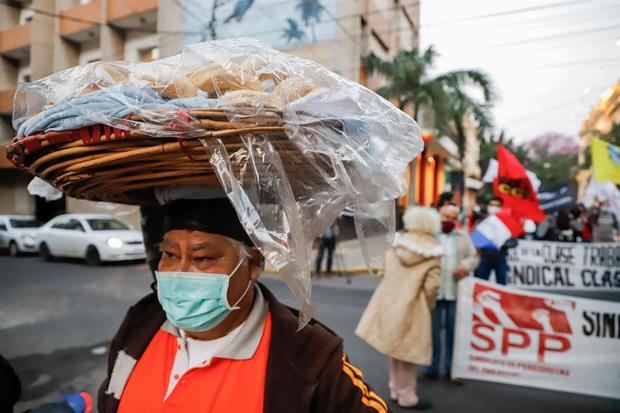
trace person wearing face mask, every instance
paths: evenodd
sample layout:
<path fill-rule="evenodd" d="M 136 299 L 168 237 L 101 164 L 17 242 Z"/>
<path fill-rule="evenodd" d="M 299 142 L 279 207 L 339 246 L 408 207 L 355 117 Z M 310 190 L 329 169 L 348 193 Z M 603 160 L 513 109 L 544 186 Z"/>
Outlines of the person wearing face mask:
<path fill-rule="evenodd" d="M 508 249 L 516 247 L 517 243 L 516 239 L 509 239 L 499 250 L 493 249 L 480 249 L 480 262 L 474 273 L 476 277 L 489 281 L 491 271 L 494 271 L 496 282 L 501 285 L 506 285 L 508 268 L 507 259 Z M 503 206 L 503 202 L 501 198 L 497 197 L 493 197 L 487 204 L 487 216 L 495 214 L 501 210 Z"/>
<path fill-rule="evenodd" d="M 262 257 L 249 238 L 227 198 L 204 200 L 176 200 L 164 207 L 161 255 L 156 272 L 156 292 L 148 295 L 131 308 L 111 344 L 107 376 L 99 391 L 98 407 L 100 413 L 155 412 L 177 411 L 182 412 L 387 412 L 387 405 L 362 380 L 361 372 L 349 362 L 343 351 L 342 339 L 314 319 L 298 332 L 298 314 L 278 301 L 258 279 L 262 269 Z"/>
<path fill-rule="evenodd" d="M 418 365 L 428 366 L 431 361 L 431 315 L 439 287 L 439 270 L 440 258 L 443 252 L 437 237 L 440 227 L 439 215 L 435 208 L 409 207 L 402 218 L 407 232 L 397 234 L 392 248 L 386 253 L 383 277 L 367 306 L 354 332 L 376 350 L 389 357 L 389 385 L 391 399 L 397 402 L 399 406 L 416 410 L 429 410 L 432 406 L 430 402 L 419 397 L 417 382 Z"/>
<path fill-rule="evenodd" d="M 610 207 L 609 201 L 600 196 L 596 196 L 594 204 L 590 211 L 592 226 L 592 242 L 615 242 L 620 225 L 614 211 Z"/>
<path fill-rule="evenodd" d="M 443 359 L 446 377 L 456 384 L 461 384 L 460 379 L 451 377 L 451 367 L 455 327 L 456 315 L 457 282 L 474 271 L 478 265 L 479 261 L 477 252 L 465 230 L 456 228 L 460 209 L 454 205 L 445 205 L 440 209 L 441 223 L 441 231 L 439 238 L 444 254 L 441 258 L 440 277 L 440 285 L 437 302 L 432 315 L 432 338 L 433 346 L 432 365 L 426 369 L 425 377 L 431 379 L 438 379 L 442 365 L 441 361 L 442 349 L 445 350 Z M 441 345 L 441 335 L 442 327 L 445 328 L 445 347 Z"/>
<path fill-rule="evenodd" d="M 487 205 L 487 211 L 488 215 L 493 215 L 500 211 L 502 209 L 503 205 L 503 200 L 498 197 L 494 197 L 489 200 L 489 201 Z"/>

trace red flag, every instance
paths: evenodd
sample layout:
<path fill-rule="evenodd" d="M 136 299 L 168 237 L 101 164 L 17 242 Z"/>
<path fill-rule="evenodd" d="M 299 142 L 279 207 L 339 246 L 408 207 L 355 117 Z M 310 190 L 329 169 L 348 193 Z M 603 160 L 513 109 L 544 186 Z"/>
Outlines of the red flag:
<path fill-rule="evenodd" d="M 497 153 L 498 167 L 498 174 L 493 184 L 495 194 L 503 200 L 504 206 L 511 209 L 514 216 L 518 218 L 530 219 L 537 223 L 543 222 L 545 215 L 540 208 L 535 191 L 524 167 L 514 155 L 501 145 L 498 145 Z"/>

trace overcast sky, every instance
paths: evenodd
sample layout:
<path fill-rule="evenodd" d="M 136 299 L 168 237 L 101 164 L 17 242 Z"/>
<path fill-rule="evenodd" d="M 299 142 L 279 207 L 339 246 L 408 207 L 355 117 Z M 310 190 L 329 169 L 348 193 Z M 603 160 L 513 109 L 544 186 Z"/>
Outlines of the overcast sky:
<path fill-rule="evenodd" d="M 433 43 L 441 55 L 436 68 L 438 72 L 462 68 L 479 68 L 490 74 L 499 93 L 499 100 L 494 111 L 497 128 L 503 128 L 522 143 L 548 131 L 562 132 L 576 137 L 582 121 L 599 99 L 620 77 L 620 0 L 422 0 L 420 41 L 423 48 Z"/>

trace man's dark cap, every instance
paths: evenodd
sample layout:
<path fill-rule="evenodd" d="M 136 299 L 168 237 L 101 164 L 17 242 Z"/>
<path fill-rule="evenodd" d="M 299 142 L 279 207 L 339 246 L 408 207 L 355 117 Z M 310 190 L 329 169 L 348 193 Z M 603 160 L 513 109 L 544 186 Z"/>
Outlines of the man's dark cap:
<path fill-rule="evenodd" d="M 193 200 L 175 200 L 165 206 L 163 230 L 164 234 L 171 230 L 180 229 L 193 230 L 225 236 L 242 242 L 249 246 L 253 246 L 253 244 L 240 222 L 237 213 L 227 198 L 215 198 L 217 199 Z"/>

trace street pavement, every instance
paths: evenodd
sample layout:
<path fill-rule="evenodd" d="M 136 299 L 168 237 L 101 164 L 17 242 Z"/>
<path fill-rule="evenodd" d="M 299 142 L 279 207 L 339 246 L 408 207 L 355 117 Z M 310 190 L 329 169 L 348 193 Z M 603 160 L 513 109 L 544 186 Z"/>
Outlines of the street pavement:
<path fill-rule="evenodd" d="M 123 317 L 126 309 L 149 291 L 151 276 L 145 264 L 117 264 L 98 267 L 88 267 L 77 261 L 67 261 L 44 263 L 37 257 L 22 257 L 15 259 L 0 255 L 0 353 L 10 360 L 21 378 L 24 389 L 23 398 L 16 411 L 20 412 L 46 401 L 50 401 L 70 392 L 87 391 L 93 395 L 104 376 L 107 354 L 102 354 Z M 574 413 L 620 412 L 620 403 L 616 400 L 491 383 L 468 381 L 462 386 L 456 386 L 442 380 L 429 382 L 422 380 L 419 384 L 419 392 L 422 397 L 433 402 L 435 412 L 515 412 Z M 346 350 L 352 362 L 364 371 L 366 380 L 380 395 L 387 395 L 387 360 L 354 335 L 355 326 L 378 281 L 375 277 L 365 275 L 337 276 L 313 279 L 313 300 L 317 307 L 317 318 L 324 322 L 344 338 Z M 262 280 L 285 303 L 294 305 L 294 300 L 283 282 L 266 274 Z M 597 298 L 619 300 L 619 297 L 608 294 Z M 408 411 L 391 405 L 394 412 Z"/>

